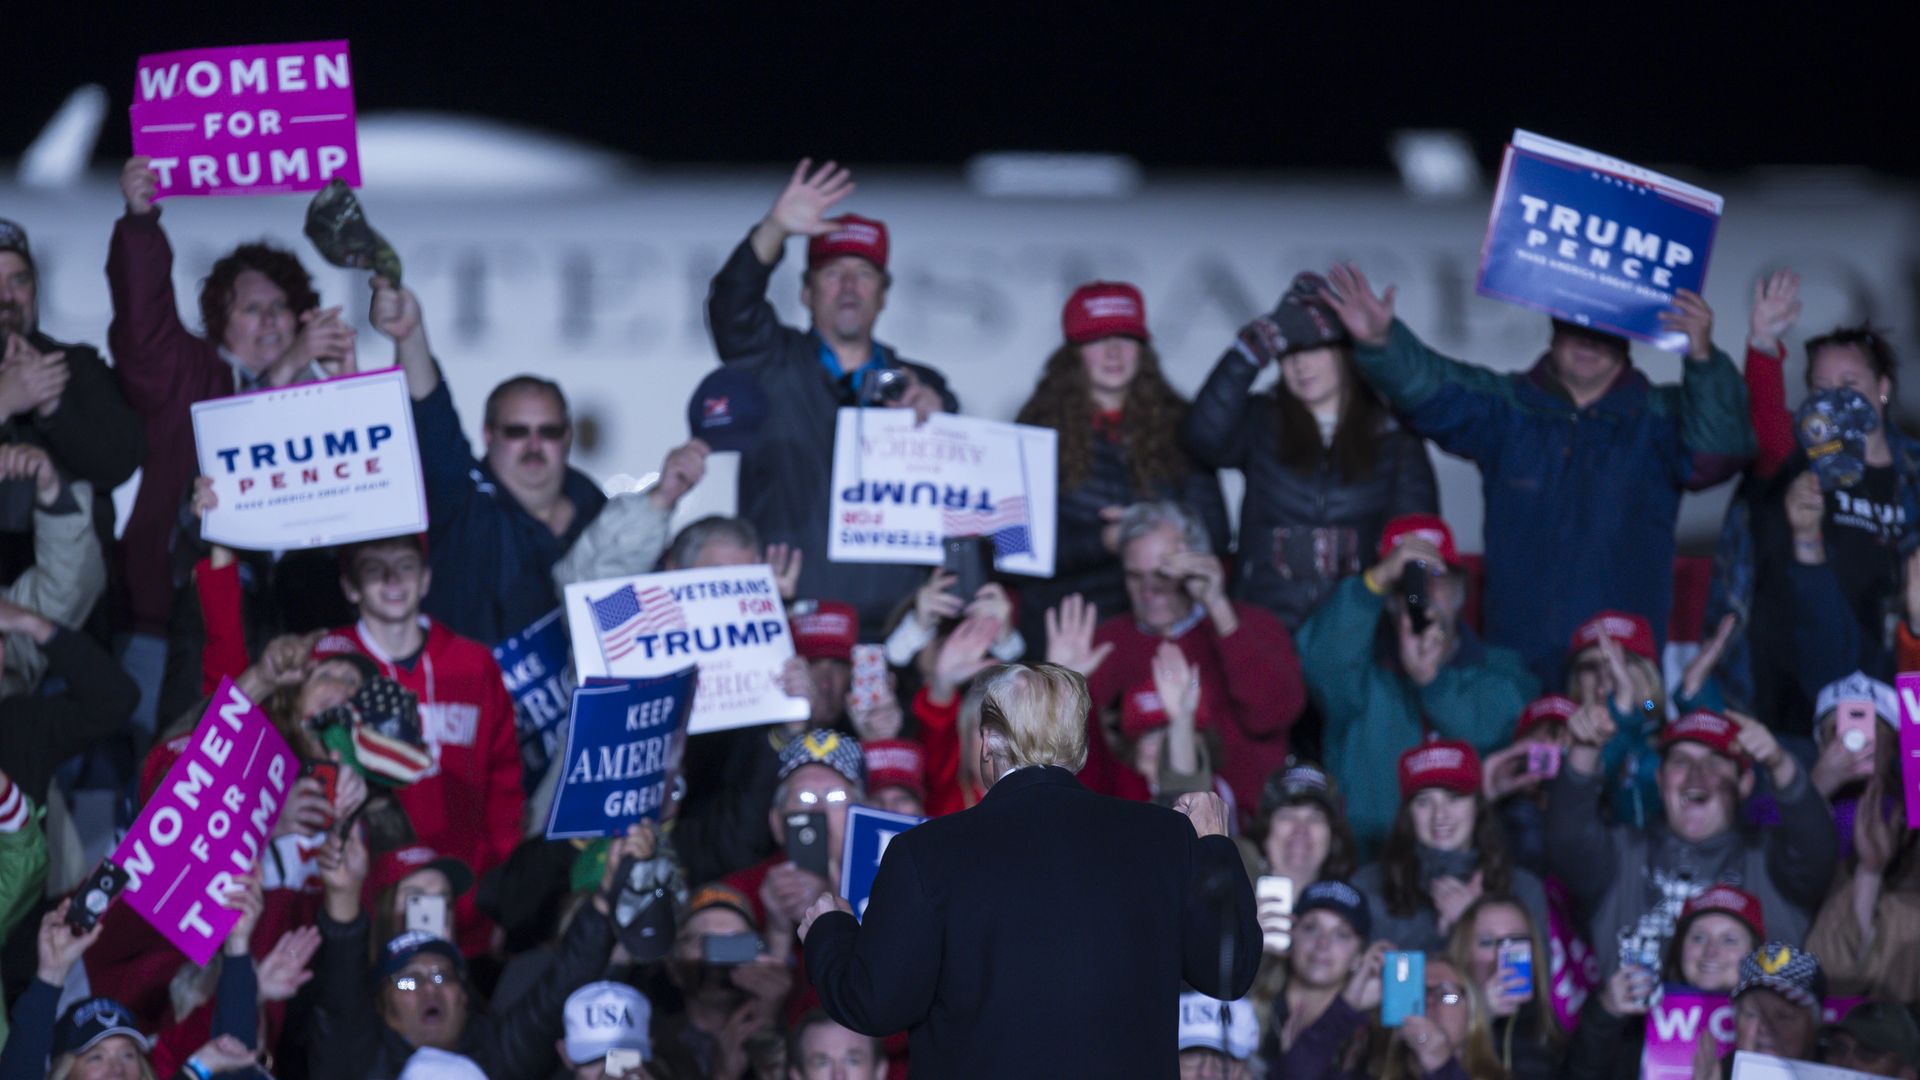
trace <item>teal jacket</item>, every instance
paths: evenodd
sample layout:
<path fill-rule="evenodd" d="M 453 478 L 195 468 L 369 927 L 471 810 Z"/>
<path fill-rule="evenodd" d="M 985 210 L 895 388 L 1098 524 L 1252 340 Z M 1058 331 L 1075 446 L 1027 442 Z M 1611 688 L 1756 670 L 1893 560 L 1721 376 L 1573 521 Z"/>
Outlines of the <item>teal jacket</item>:
<path fill-rule="evenodd" d="M 1482 473 L 1486 570 L 1483 610 L 1487 641 L 1519 651 L 1536 675 L 1549 680 L 1558 672 L 1573 630 L 1600 609 L 1617 609 L 1645 615 L 1663 643 L 1671 604 L 1674 533 L 1681 494 L 1729 479 L 1755 453 L 1744 379 L 1727 355 L 1716 349 L 1708 360 L 1683 360 L 1680 384 L 1654 386 L 1640 370 L 1625 366 L 1600 399 L 1576 408 L 1544 357 L 1529 371 L 1503 374 L 1443 357 L 1396 320 L 1383 347 L 1356 346 L 1354 360 L 1370 384 L 1388 400 L 1409 428 L 1451 454 L 1472 460 Z"/>
<path fill-rule="evenodd" d="M 1359 574 L 1344 580 L 1296 633 L 1296 642 L 1310 693 L 1325 720 L 1326 767 L 1343 789 L 1348 817 L 1364 858 L 1372 854 L 1386 837 L 1398 806 L 1397 766 L 1400 755 L 1421 742 L 1426 732 L 1469 742 L 1484 755 L 1509 741 L 1521 709 L 1538 694 L 1539 684 L 1516 651 L 1484 644 L 1463 625 L 1458 650 L 1432 683 L 1421 689 L 1378 657 L 1375 642 L 1384 600 L 1367 589 Z"/>

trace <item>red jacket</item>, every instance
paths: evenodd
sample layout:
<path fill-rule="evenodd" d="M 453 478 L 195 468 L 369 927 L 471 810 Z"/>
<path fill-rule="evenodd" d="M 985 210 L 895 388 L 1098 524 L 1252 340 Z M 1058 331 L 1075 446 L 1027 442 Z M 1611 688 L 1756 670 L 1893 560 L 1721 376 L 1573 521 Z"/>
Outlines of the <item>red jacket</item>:
<path fill-rule="evenodd" d="M 148 445 L 140 483 L 117 552 L 121 571 L 113 579 L 126 595 L 115 597 L 115 610 L 130 611 L 136 630 L 157 634 L 165 633 L 173 597 L 169 542 L 183 499 L 198 470 L 190 414 L 194 402 L 233 395 L 237 386 L 234 372 L 210 341 L 188 330 L 181 320 L 172 284 L 173 252 L 159 221 L 159 207 L 147 215 L 124 215 L 115 225 L 106 268 L 114 312 L 107 337 L 122 394 L 144 421 Z"/>
<path fill-rule="evenodd" d="M 1286 760 L 1289 730 L 1307 701 L 1305 685 L 1291 637 L 1279 619 L 1263 608 L 1235 602 L 1239 625 L 1232 637 L 1220 638 L 1206 616 L 1175 640 L 1200 677 L 1201 702 L 1221 733 L 1221 755 L 1215 771 L 1231 787 L 1243 817 L 1258 807 L 1263 784 L 1269 774 Z M 1115 648 L 1088 680 L 1093 707 L 1089 715 L 1089 758 L 1079 777 L 1093 790 L 1121 797 L 1148 798 L 1146 781 L 1111 752 L 1102 730 L 1103 717 L 1117 711 L 1122 695 L 1151 682 L 1151 658 L 1163 639 L 1142 631 L 1131 614 L 1120 614 L 1103 621 L 1095 631 L 1095 644 L 1111 643 Z"/>
<path fill-rule="evenodd" d="M 316 655 L 356 651 L 373 659 L 387 676 L 419 696 L 422 731 L 436 762 L 421 779 L 396 791 L 396 798 L 410 819 L 419 842 L 466 862 L 477 876 L 504 862 L 520 838 L 525 799 L 513 707 L 500 670 L 488 648 L 422 616 L 427 632 L 425 647 L 411 669 L 399 666 L 355 626 L 333 630 L 315 646 Z M 475 905 L 472 891 L 456 907 L 461 950 L 472 956 L 486 951 L 491 926 Z"/>
<path fill-rule="evenodd" d="M 927 689 L 923 687 L 912 700 L 911 711 L 920 724 L 926 787 L 925 811 L 928 817 L 937 817 L 956 812 L 978 802 L 983 792 L 961 780 L 960 760 L 962 752 L 957 722 L 962 697 L 957 692 L 953 700 L 944 706 L 933 704 Z"/>

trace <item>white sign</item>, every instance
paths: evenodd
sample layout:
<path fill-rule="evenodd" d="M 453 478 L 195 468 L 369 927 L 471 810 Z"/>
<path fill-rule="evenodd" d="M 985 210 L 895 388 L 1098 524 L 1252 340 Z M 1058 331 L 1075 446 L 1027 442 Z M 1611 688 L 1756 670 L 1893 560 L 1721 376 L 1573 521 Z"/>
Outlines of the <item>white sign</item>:
<path fill-rule="evenodd" d="M 810 704 L 803 698 L 788 697 L 781 689 L 781 668 L 795 655 L 785 609 L 770 569 L 763 564 L 695 569 L 571 584 L 565 588 L 565 603 L 576 670 L 581 681 L 600 676 L 634 678 L 666 675 L 695 663 L 699 671 L 689 734 L 807 718 Z"/>
<path fill-rule="evenodd" d="M 411 404 L 402 370 L 393 369 L 197 402 L 191 409 L 200 474 L 212 479 L 219 504 L 205 516 L 201 532 L 207 541 L 248 550 L 284 550 L 324 546 L 425 532 L 427 513 Z"/>
<path fill-rule="evenodd" d="M 1049 429 L 937 413 L 917 427 L 911 410 L 843 408 L 838 414 L 833 469 L 829 557 L 834 562 L 941 565 L 946 537 L 981 536 L 991 539 L 999 570 L 1051 578 L 1055 559 L 1057 433 Z"/>
<path fill-rule="evenodd" d="M 1745 1051 L 1737 1051 L 1733 1058 L 1732 1080 L 1872 1080 L 1873 1074 L 1853 1070 Z"/>

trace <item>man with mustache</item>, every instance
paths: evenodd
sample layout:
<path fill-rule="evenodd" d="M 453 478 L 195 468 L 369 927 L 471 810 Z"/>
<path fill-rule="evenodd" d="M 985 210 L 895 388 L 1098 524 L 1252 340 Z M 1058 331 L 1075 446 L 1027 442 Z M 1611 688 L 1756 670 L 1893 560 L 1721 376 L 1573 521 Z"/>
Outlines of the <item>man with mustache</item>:
<path fill-rule="evenodd" d="M 560 602 L 551 576 L 553 566 L 606 504 L 606 497 L 590 478 L 566 464 L 574 436 L 566 400 L 557 383 L 528 373 L 510 378 L 491 390 L 484 407 L 484 457 L 475 459 L 447 386 L 430 349 L 418 299 L 408 290 L 376 276 L 370 322 L 392 340 L 411 395 L 429 516 L 427 547 L 433 575 L 458 586 L 429 592 L 422 609 L 454 632 L 491 647 L 550 613 Z"/>
<path fill-rule="evenodd" d="M 115 525 L 111 490 L 129 478 L 142 462 L 146 448 L 143 426 L 120 392 L 112 373 L 92 345 L 61 343 L 42 332 L 39 323 L 37 267 L 26 230 L 14 222 L 0 218 L 0 443 L 26 442 L 47 450 L 57 468 L 67 477 L 86 481 L 93 487 L 92 520 L 103 551 L 110 550 Z M 21 533 L 0 535 L 0 581 L 11 580 L 33 562 L 31 535 Z"/>

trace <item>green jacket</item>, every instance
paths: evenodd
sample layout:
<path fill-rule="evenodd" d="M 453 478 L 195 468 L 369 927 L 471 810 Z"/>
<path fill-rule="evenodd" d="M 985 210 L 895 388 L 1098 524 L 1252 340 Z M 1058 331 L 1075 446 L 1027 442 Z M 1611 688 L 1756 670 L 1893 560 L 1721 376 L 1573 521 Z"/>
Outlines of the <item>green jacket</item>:
<path fill-rule="evenodd" d="M 1483 754 L 1508 742 L 1521 709 L 1538 694 L 1539 684 L 1515 651 L 1484 644 L 1464 626 L 1458 649 L 1433 682 L 1423 689 L 1376 658 L 1375 641 L 1384 601 L 1366 588 L 1359 574 L 1345 579 L 1297 631 L 1296 642 L 1310 693 L 1325 720 L 1325 766 L 1342 788 L 1349 820 L 1364 857 L 1375 851 L 1387 835 L 1398 806 L 1397 766 L 1400 755 L 1421 742 L 1425 732 L 1467 741 Z"/>
<path fill-rule="evenodd" d="M 48 867 L 48 851 L 42 823 L 44 809 L 32 805 L 27 825 L 15 832 L 0 834 L 0 939 L 4 939 L 33 908 L 45 884 Z M 0 1046 L 6 1043 L 9 1030 L 5 1011 L 0 1009 Z"/>

